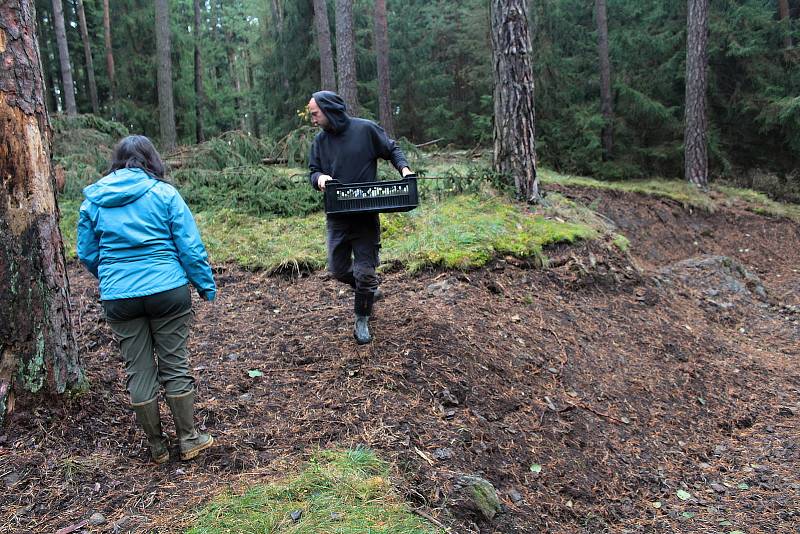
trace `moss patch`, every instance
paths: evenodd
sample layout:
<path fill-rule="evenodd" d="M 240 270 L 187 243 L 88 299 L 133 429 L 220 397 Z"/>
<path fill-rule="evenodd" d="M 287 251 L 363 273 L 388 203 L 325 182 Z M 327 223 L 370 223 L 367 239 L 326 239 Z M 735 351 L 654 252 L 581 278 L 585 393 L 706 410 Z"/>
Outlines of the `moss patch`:
<path fill-rule="evenodd" d="M 295 478 L 264 486 L 256 486 L 241 494 L 230 493 L 217 498 L 200 513 L 188 534 L 256 533 L 279 533 L 308 534 L 324 532 L 339 533 L 433 534 L 441 531 L 411 513 L 407 505 L 401 501 L 394 491 L 389 479 L 389 466 L 369 450 L 360 448 L 346 451 L 326 451 L 316 454 L 301 473 Z M 301 512 L 299 518 L 293 520 L 291 512 Z"/>

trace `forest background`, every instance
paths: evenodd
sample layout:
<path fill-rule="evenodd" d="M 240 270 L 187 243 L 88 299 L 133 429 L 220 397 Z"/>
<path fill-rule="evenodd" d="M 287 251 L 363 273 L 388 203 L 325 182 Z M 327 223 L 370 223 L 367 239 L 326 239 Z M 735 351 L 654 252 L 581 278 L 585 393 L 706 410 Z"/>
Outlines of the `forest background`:
<path fill-rule="evenodd" d="M 686 46 L 686 3 L 649 0 L 608 0 L 607 5 L 613 105 L 614 151 L 604 158 L 600 134 L 604 121 L 600 108 L 600 65 L 594 3 L 575 0 L 543 0 L 530 3 L 536 114 L 537 157 L 544 165 L 560 172 L 607 178 L 682 177 Z M 312 0 L 198 1 L 199 25 L 195 25 L 195 5 L 189 0 L 168 2 L 176 141 L 187 145 L 237 129 L 259 139 L 278 140 L 309 125 L 302 112 L 310 94 L 320 88 L 320 58 Z M 710 177 L 758 189 L 784 200 L 800 201 L 800 174 L 797 169 L 800 138 L 800 24 L 800 0 L 711 0 L 708 78 Z M 491 146 L 493 111 L 489 5 L 479 0 L 390 0 L 387 4 L 393 135 L 418 144 L 439 139 L 439 145 L 463 148 Z M 128 131 L 159 138 L 158 61 L 156 50 L 156 10 L 145 0 L 64 0 L 64 12 L 78 113 L 94 113 L 122 124 Z M 353 12 L 359 115 L 378 120 L 379 83 L 377 75 L 372 0 L 356 0 Z M 51 1 L 37 0 L 39 34 L 49 109 L 59 111 L 66 109 Z M 98 98 L 93 104 L 87 57 L 81 38 L 79 11 L 82 2 Z M 336 51 L 335 2 L 327 2 L 332 48 Z M 202 92 L 198 100 L 194 46 L 198 47 Z M 104 13 L 108 12 L 108 31 L 104 33 Z"/>

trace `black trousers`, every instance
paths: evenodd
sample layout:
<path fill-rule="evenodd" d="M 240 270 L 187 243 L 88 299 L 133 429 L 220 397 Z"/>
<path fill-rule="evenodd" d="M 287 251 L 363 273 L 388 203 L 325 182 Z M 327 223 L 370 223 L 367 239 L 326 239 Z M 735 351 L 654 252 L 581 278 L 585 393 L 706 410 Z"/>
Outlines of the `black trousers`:
<path fill-rule="evenodd" d="M 380 223 L 378 214 L 364 214 L 362 215 L 350 215 L 328 216 L 327 224 L 328 269 L 336 279 L 353 286 L 357 294 L 373 296 L 380 282 L 375 270 L 379 264 L 380 236 Z"/>

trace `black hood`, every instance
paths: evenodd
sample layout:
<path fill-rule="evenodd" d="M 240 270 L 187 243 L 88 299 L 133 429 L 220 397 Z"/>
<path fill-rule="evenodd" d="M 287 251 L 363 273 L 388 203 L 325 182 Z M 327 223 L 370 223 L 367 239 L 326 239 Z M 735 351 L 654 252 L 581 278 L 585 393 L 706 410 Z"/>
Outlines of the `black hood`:
<path fill-rule="evenodd" d="M 339 133 L 345 130 L 349 124 L 350 118 L 346 111 L 346 105 L 342 98 L 337 94 L 331 91 L 320 91 L 314 93 L 312 96 L 315 101 L 330 123 L 329 130 L 334 133 Z"/>

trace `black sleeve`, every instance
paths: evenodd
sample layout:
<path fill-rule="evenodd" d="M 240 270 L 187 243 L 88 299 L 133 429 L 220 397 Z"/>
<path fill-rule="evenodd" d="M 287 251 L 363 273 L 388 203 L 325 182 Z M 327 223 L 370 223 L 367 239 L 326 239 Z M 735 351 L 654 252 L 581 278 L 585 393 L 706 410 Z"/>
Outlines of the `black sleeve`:
<path fill-rule="evenodd" d="M 323 174 L 319 154 L 319 138 L 315 137 L 310 150 L 309 159 L 309 170 L 310 168 L 309 181 L 314 189 L 319 190 L 318 181 L 319 176 Z"/>
<path fill-rule="evenodd" d="M 377 149 L 376 152 L 380 158 L 390 161 L 399 173 L 405 167 L 409 167 L 408 162 L 402 150 L 394 140 L 390 139 L 382 127 L 373 123 L 373 141 Z"/>

